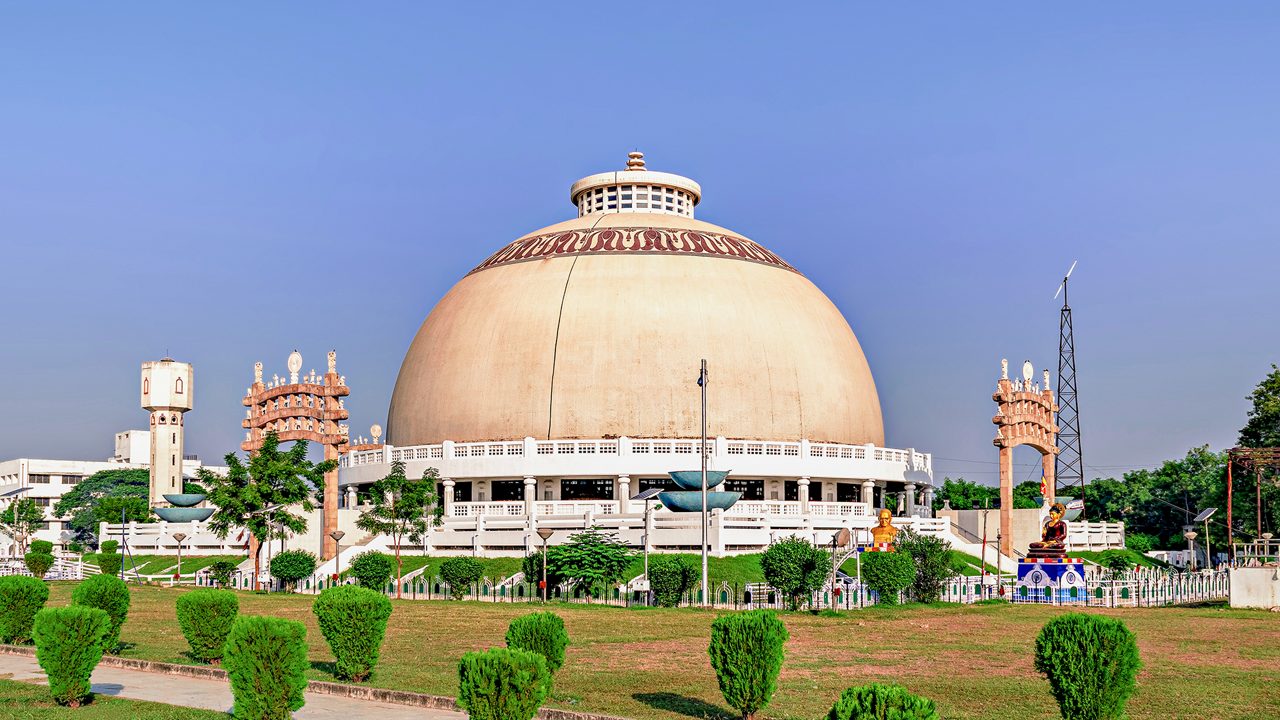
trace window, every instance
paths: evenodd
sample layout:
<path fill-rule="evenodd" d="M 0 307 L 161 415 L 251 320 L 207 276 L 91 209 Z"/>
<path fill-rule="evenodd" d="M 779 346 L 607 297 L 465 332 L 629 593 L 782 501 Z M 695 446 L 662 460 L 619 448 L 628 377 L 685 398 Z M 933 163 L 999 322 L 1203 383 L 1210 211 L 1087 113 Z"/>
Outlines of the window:
<path fill-rule="evenodd" d="M 523 500 L 523 480 L 500 480 L 491 482 L 492 488 L 492 498 L 494 502 L 505 501 L 518 501 Z"/>
<path fill-rule="evenodd" d="M 798 494 L 798 485 L 797 481 L 787 480 L 784 485 L 784 499 L 788 501 L 796 501 L 799 499 Z M 822 501 L 822 486 L 820 482 L 815 481 L 811 481 L 809 485 L 809 501 Z"/>
<path fill-rule="evenodd" d="M 614 495 L 614 480 L 610 478 L 604 479 L 564 479 L 560 481 L 561 490 L 560 494 L 561 500 L 612 500 Z"/>
<path fill-rule="evenodd" d="M 67 485 L 78 485 L 84 477 L 80 475 L 68 475 L 64 474 L 61 479 L 62 484 Z"/>
<path fill-rule="evenodd" d="M 30 484 L 50 484 L 51 480 L 51 476 L 47 474 L 29 474 L 28 479 Z"/>
<path fill-rule="evenodd" d="M 652 489 L 657 489 L 667 491 L 680 489 L 678 485 L 669 477 L 664 477 L 660 478 L 640 478 L 638 486 L 640 491 Z"/>
<path fill-rule="evenodd" d="M 51 498 L 45 497 L 35 497 L 37 498 L 32 498 L 37 506 L 42 507 L 49 507 L 51 503 Z"/>
<path fill-rule="evenodd" d="M 184 390 L 184 384 L 182 378 L 177 378 L 175 386 L 175 394 L 183 394 Z"/>
<path fill-rule="evenodd" d="M 143 378 L 143 388 L 142 390 L 144 395 L 149 394 L 149 378 Z"/>
<path fill-rule="evenodd" d="M 854 483 L 846 483 L 842 482 L 837 484 L 836 491 L 836 502 L 859 502 L 861 498 L 861 488 L 860 484 Z"/>
<path fill-rule="evenodd" d="M 724 490 L 732 492 L 741 492 L 743 500 L 764 500 L 765 496 L 764 485 L 764 480 L 750 480 L 726 479 L 724 483 Z"/>

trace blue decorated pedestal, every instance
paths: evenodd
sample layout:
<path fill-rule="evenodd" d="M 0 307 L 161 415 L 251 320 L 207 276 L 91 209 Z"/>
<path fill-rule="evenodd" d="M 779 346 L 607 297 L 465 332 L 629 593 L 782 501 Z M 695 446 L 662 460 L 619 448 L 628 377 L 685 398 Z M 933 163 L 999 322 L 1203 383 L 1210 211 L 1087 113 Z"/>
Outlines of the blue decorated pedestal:
<path fill-rule="evenodd" d="M 1017 578 L 1012 599 L 1015 602 L 1036 602 L 1062 604 L 1085 602 L 1086 592 L 1083 559 L 1063 557 L 1019 560 Z"/>

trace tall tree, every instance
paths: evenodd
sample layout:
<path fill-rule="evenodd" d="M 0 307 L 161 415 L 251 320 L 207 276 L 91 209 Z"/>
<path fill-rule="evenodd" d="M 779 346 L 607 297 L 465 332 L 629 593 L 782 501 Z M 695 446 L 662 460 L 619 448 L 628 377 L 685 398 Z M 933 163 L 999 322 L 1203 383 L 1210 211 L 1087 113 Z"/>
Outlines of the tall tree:
<path fill-rule="evenodd" d="M 144 522 L 150 519 L 150 511 L 147 506 L 149 495 L 149 471 L 145 469 L 112 469 L 98 472 L 86 478 L 62 495 L 53 508 L 55 516 L 68 519 L 68 527 L 80 542 L 96 543 L 100 521 L 119 522 L 122 504 L 126 510 L 126 521 Z M 105 509 L 98 506 L 107 498 L 114 498 L 118 500 L 108 501 Z M 140 506 L 136 503 L 128 503 L 125 498 L 142 502 Z"/>
<path fill-rule="evenodd" d="M 1246 447 L 1280 447 L 1280 369 L 1273 363 L 1272 370 L 1255 388 L 1248 398 L 1252 404 L 1247 414 L 1248 419 L 1246 424 L 1239 432 L 1239 444 Z"/>
<path fill-rule="evenodd" d="M 390 536 L 394 545 L 397 570 L 396 597 L 400 597 L 402 576 L 401 541 L 406 538 L 413 543 L 420 543 L 431 527 L 440 526 L 443 510 L 437 499 L 436 486 L 439 476 L 435 468 L 426 469 L 421 478 L 416 480 L 406 477 L 404 461 L 392 461 L 390 472 L 370 486 L 372 506 L 361 514 L 356 524 L 361 529 L 371 533 Z"/>
<path fill-rule="evenodd" d="M 263 545 L 273 538 L 286 538 L 288 534 L 306 532 L 307 519 L 293 510 L 311 512 L 316 507 L 313 501 L 313 489 L 323 484 L 324 474 L 337 466 L 335 461 L 311 462 L 307 457 L 307 441 L 297 441 L 287 450 L 281 450 L 278 434 L 269 432 L 259 450 L 249 455 L 247 465 L 233 452 L 224 457 L 229 471 L 223 477 L 202 467 L 198 472 L 198 479 L 208 491 L 208 501 L 217 508 L 209 521 L 209 528 L 224 539 L 233 529 L 244 528 L 256 541 L 254 584 L 256 590 L 260 573 L 260 558 Z"/>
<path fill-rule="evenodd" d="M 18 556 L 25 554 L 28 544 L 35 532 L 43 528 L 45 520 L 44 511 L 32 498 L 20 498 L 10 503 L 0 514 L 0 531 L 14 540 L 18 548 Z"/>

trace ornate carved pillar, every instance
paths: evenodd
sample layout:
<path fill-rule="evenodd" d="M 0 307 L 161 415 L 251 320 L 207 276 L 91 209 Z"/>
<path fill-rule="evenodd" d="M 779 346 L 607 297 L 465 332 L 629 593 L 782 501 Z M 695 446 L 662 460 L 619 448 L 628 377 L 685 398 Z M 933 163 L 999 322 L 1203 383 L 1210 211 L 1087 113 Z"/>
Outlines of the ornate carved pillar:
<path fill-rule="evenodd" d="M 618 491 L 619 510 L 620 514 L 626 514 L 630 512 L 630 479 L 629 475 L 619 475 L 617 479 L 618 485 Z"/>
<path fill-rule="evenodd" d="M 862 502 L 874 508 L 874 498 L 875 480 L 867 479 L 862 482 L 861 497 L 861 502 Z"/>
<path fill-rule="evenodd" d="M 809 512 L 809 494 L 810 478 L 806 476 L 797 479 L 798 493 L 798 500 L 800 504 L 800 510 L 802 515 L 807 515 Z"/>

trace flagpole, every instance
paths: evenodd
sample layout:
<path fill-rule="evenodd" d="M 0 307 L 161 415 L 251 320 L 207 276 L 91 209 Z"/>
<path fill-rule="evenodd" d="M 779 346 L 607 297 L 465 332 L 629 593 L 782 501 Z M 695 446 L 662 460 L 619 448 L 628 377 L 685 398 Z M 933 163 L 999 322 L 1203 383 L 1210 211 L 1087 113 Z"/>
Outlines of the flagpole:
<path fill-rule="evenodd" d="M 706 422 L 707 402 L 707 360 L 702 358 L 700 370 L 699 384 L 701 391 L 701 458 L 702 546 L 701 590 L 702 606 L 709 606 L 708 581 L 708 508 L 707 485 L 707 426 Z"/>

